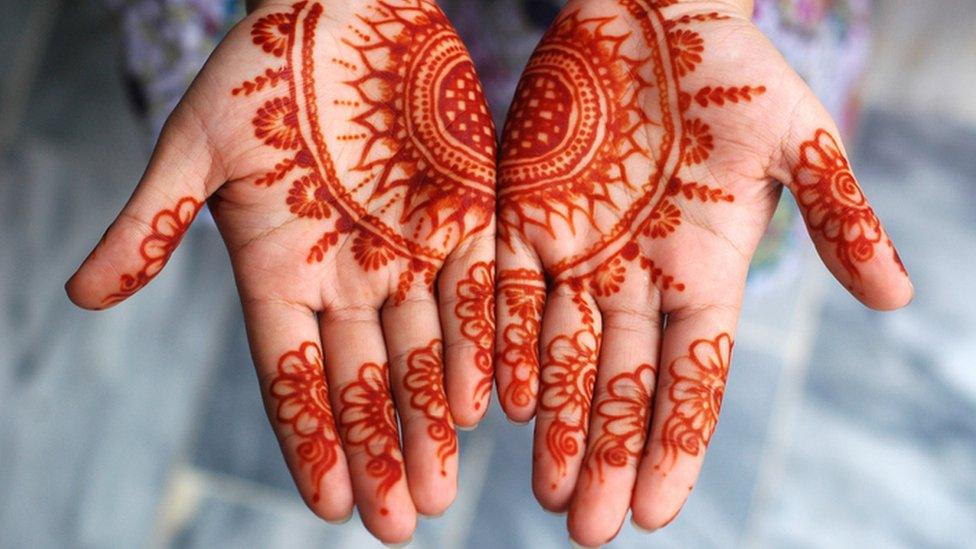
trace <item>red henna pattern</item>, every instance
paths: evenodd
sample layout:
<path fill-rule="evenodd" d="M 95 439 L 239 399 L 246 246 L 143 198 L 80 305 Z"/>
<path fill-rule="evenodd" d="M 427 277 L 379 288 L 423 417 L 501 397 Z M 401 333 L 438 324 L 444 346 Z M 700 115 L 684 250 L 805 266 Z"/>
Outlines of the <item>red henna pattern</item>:
<path fill-rule="evenodd" d="M 724 106 L 727 101 L 732 103 L 745 102 L 750 102 L 756 96 L 763 95 L 766 91 L 765 86 L 757 86 L 755 87 L 746 85 L 739 87 L 714 87 L 706 86 L 702 88 L 695 94 L 694 99 L 701 107 L 706 107 L 710 105 L 720 106 Z"/>
<path fill-rule="evenodd" d="M 494 280 L 495 262 L 477 262 L 470 267 L 466 278 L 458 282 L 456 291 L 457 299 L 455 313 L 460 322 L 462 336 L 474 344 L 475 348 L 474 363 L 483 376 L 476 386 L 474 396 L 475 408 L 479 409 L 490 394 L 493 376 L 492 352 L 494 343 L 495 317 Z"/>
<path fill-rule="evenodd" d="M 722 333 L 713 340 L 695 340 L 689 347 L 688 355 L 680 357 L 673 361 L 669 368 L 671 379 L 668 395 L 671 407 L 663 424 L 661 439 L 663 454 L 655 468 L 660 469 L 664 464 L 673 465 L 681 453 L 693 456 L 703 453 L 711 438 L 718 420 L 734 343 L 728 333 Z"/>
<path fill-rule="evenodd" d="M 552 418 L 546 433 L 546 445 L 560 475 L 565 475 L 569 458 L 578 454 L 587 432 L 601 339 L 595 329 L 593 312 L 580 292 L 572 297 L 581 315 L 581 322 L 584 327 L 570 336 L 560 335 L 552 339 L 546 347 L 546 360 L 541 371 L 541 382 L 542 390 L 539 401 L 539 410 L 548 413 Z"/>
<path fill-rule="evenodd" d="M 108 296 L 102 302 L 102 306 L 113 305 L 129 297 L 147 284 L 161 271 L 180 242 L 203 204 L 192 197 L 182 197 L 173 209 L 165 209 L 156 214 L 151 223 L 151 233 L 141 241 L 139 252 L 143 260 L 143 265 L 139 271 L 134 274 L 122 274 L 119 291 Z"/>
<path fill-rule="evenodd" d="M 596 405 L 594 413 L 601 421 L 599 435 L 590 448 L 588 462 L 591 475 L 595 469 L 602 482 L 604 466 L 621 467 L 637 461 L 643 448 L 649 420 L 651 395 L 650 390 L 653 384 L 656 371 L 654 367 L 648 364 L 641 364 L 635 371 L 618 374 L 609 380 L 606 391 L 607 396 Z"/>
<path fill-rule="evenodd" d="M 299 440 L 296 449 L 302 467 L 310 467 L 311 479 L 314 489 L 312 499 L 317 502 L 320 498 L 322 481 L 327 472 L 337 463 L 340 446 L 328 394 L 321 355 L 318 345 L 313 342 L 305 342 L 297 350 L 289 351 L 280 357 L 274 376 L 271 380 L 268 391 L 277 402 L 275 414 L 280 430 L 287 425 L 293 436 Z M 282 440 L 288 440 L 290 433 L 281 433 Z"/>
<path fill-rule="evenodd" d="M 499 398 L 511 406 L 523 408 L 533 403 L 537 393 L 539 368 L 538 345 L 541 318 L 546 296 L 545 282 L 540 272 L 528 270 L 502 270 L 498 277 L 498 295 L 509 316 L 514 319 L 505 326 L 497 353 L 497 362 L 500 368 L 504 368 L 509 371 L 511 378 Z"/>
<path fill-rule="evenodd" d="M 736 198 L 721 187 L 688 180 L 681 171 L 707 161 L 718 145 L 705 118 L 692 115 L 691 110 L 747 103 L 766 92 L 762 85 L 697 89 L 694 94 L 683 89 L 682 79 L 704 62 L 706 46 L 703 36 L 685 26 L 729 18 L 714 12 L 668 19 L 660 11 L 674 0 L 617 0 L 631 32 L 614 31 L 616 17 L 584 17 L 578 9 L 562 15 L 548 32 L 523 73 L 505 128 L 499 179 L 499 239 L 514 248 L 515 242 L 571 235 L 582 245 L 545 268 L 554 286 L 569 287 L 583 316 L 583 329 L 554 338 L 547 346 L 539 408 L 555 419 L 546 433 L 547 447 L 558 469 L 565 472 L 569 457 L 577 454 L 586 430 L 599 340 L 583 293 L 600 298 L 620 293 L 631 269 L 643 269 L 662 291 L 684 291 L 686 286 L 642 253 L 641 240 L 667 239 L 683 225 L 682 199 L 717 205 L 732 203 Z M 523 369 L 502 397 L 512 403 L 511 390 L 524 403 L 531 403 L 533 371 L 538 314 L 530 309 L 526 315 L 516 315 L 504 329 L 498 367 Z M 508 281 L 504 271 L 499 277 L 499 296 L 513 300 L 522 297 Z M 633 175 L 652 166 L 646 180 Z M 525 338 L 526 326 L 536 330 Z"/>
<path fill-rule="evenodd" d="M 441 465 L 441 475 L 446 476 L 445 464 L 449 458 L 456 455 L 458 449 L 457 438 L 452 417 L 450 413 L 443 386 L 442 343 L 440 339 L 434 339 L 426 346 L 410 353 L 407 359 L 407 370 L 404 380 L 404 385 L 410 395 L 410 406 L 422 412 L 429 423 L 427 430 L 429 436 L 437 445 L 436 453 Z"/>
<path fill-rule="evenodd" d="M 402 454 L 399 445 L 399 434 L 394 407 L 390 394 L 387 364 L 364 363 L 360 368 L 356 379 L 343 388 L 340 395 L 341 409 L 339 416 L 339 423 L 344 433 L 344 442 L 348 448 L 358 448 L 367 456 L 366 473 L 380 481 L 376 492 L 383 498 L 403 475 Z"/>
<path fill-rule="evenodd" d="M 383 268 L 399 257 L 410 267 L 400 274 L 396 302 L 402 301 L 408 288 L 418 275 L 430 286 L 439 265 L 458 242 L 489 224 L 494 208 L 495 132 L 470 58 L 444 14 L 431 0 L 407 0 L 399 2 L 379 1 L 367 7 L 341 40 L 346 53 L 337 57 L 329 46 L 315 43 L 324 8 L 318 1 L 295 2 L 290 12 L 269 14 L 257 20 L 251 31 L 254 44 L 273 57 L 285 60 L 283 67 L 266 69 L 262 74 L 232 90 L 232 94 L 246 96 L 287 84 L 286 94 L 267 100 L 259 107 L 253 121 L 255 136 L 271 148 L 290 153 L 254 182 L 267 187 L 292 176 L 286 203 L 291 214 L 323 224 L 322 236 L 309 247 L 307 263 L 322 262 L 346 234 L 351 240 L 354 257 L 365 271 Z M 320 105 L 315 84 L 321 65 L 329 63 L 348 73 L 345 94 Z M 345 177 L 339 177 L 328 140 L 357 143 L 358 159 Z M 356 130 L 327 138 L 320 122 L 324 117 L 345 118 Z"/>
<path fill-rule="evenodd" d="M 880 222 L 868 204 L 849 166 L 835 139 L 825 129 L 819 129 L 812 140 L 802 143 L 800 150 L 800 158 L 793 172 L 793 186 L 798 205 L 802 210 L 809 230 L 835 245 L 836 257 L 851 277 L 860 278 L 858 264 L 871 260 L 874 256 L 876 244 L 882 242 L 882 231 Z"/>

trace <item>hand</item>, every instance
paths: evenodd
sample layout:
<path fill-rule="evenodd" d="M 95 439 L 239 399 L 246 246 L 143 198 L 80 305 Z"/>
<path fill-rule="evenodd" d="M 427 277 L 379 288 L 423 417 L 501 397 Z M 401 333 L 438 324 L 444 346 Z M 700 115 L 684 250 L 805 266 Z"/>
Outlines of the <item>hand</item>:
<path fill-rule="evenodd" d="M 232 261 L 266 407 L 299 490 L 310 507 L 327 521 L 348 518 L 355 502 L 369 531 L 388 543 L 407 541 L 415 528 L 416 514 L 440 515 L 456 496 L 457 458 L 456 424 L 474 426 L 486 410 L 492 382 L 495 143 L 493 125 L 468 53 L 442 11 L 430 0 L 314 1 L 264 3 L 225 38 L 166 125 L 148 169 L 132 199 L 66 288 L 73 302 L 93 310 L 115 304 L 141 288 L 160 271 L 207 197 Z"/>
<path fill-rule="evenodd" d="M 569 535 L 580 544 L 596 545 L 613 538 L 630 508 L 635 524 L 648 530 L 662 527 L 676 515 L 693 486 L 718 418 L 749 261 L 778 202 L 782 181 L 795 195 L 821 257 L 836 277 L 870 308 L 891 309 L 905 305 L 913 293 L 904 268 L 853 176 L 833 122 L 811 92 L 749 20 L 751 8 L 732 1 L 571 0 L 540 44 L 524 72 L 504 131 L 499 176 L 498 311 L 497 380 L 501 402 L 509 418 L 520 423 L 536 415 L 533 489 L 545 509 L 568 512 Z"/>

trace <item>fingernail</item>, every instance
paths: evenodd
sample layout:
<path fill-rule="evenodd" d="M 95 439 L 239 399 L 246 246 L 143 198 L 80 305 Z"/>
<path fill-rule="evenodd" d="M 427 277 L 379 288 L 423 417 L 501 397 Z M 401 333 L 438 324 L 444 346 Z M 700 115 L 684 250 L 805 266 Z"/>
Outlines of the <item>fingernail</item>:
<path fill-rule="evenodd" d="M 632 516 L 630 521 L 634 529 L 641 533 L 646 534 L 650 534 L 657 530 L 651 529 L 645 528 L 638 524 Z"/>
<path fill-rule="evenodd" d="M 442 511 L 441 513 L 430 515 L 417 512 L 419 516 L 425 519 L 435 519 L 439 518 L 443 516 L 444 512 Z"/>
<path fill-rule="evenodd" d="M 570 536 L 569 540 L 570 544 L 573 549 L 596 549 L 601 546 L 587 546 L 579 543 L 574 540 Z"/>
<path fill-rule="evenodd" d="M 514 420 L 506 416 L 506 419 L 511 423 L 517 426 L 524 426 L 530 423 L 531 420 L 522 421 L 522 422 Z"/>
<path fill-rule="evenodd" d="M 333 521 L 329 520 L 325 520 L 330 524 L 335 525 L 342 525 L 348 523 L 352 518 L 354 513 L 350 512 L 347 516 L 341 519 Z"/>
<path fill-rule="evenodd" d="M 566 516 L 567 512 L 565 511 L 557 512 L 559 511 L 554 511 L 547 509 L 543 507 L 543 511 L 548 514 L 555 516 L 561 517 Z"/>
<path fill-rule="evenodd" d="M 412 537 L 407 540 L 403 542 L 392 544 L 394 543 L 390 543 L 382 542 L 384 546 L 385 546 L 391 549 L 398 549 L 408 546 L 412 541 Z"/>
<path fill-rule="evenodd" d="M 477 424 L 470 426 L 466 426 L 456 425 L 456 428 L 461 431 L 468 432 L 475 430 L 477 426 Z"/>

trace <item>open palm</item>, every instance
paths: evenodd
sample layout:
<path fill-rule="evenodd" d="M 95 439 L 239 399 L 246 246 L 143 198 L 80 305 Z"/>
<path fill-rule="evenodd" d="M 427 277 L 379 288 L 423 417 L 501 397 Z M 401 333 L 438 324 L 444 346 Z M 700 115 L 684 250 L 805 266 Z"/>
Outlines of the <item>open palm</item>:
<path fill-rule="evenodd" d="M 533 486 L 538 500 L 549 510 L 569 512 L 570 535 L 578 542 L 593 545 L 612 539 L 630 508 L 636 525 L 658 529 L 675 516 L 693 486 L 718 418 L 749 261 L 777 204 L 782 182 L 794 193 L 819 252 L 832 273 L 864 303 L 879 310 L 900 307 L 911 298 L 911 286 L 889 240 L 855 181 L 833 122 L 809 90 L 734 2 L 679 2 L 675 0 L 571 0 L 539 45 L 522 77 L 503 134 L 499 178 L 497 383 L 502 404 L 509 417 L 520 422 L 536 417 Z"/>
<path fill-rule="evenodd" d="M 379 0 L 368 2 L 265 2 L 225 38 L 167 124 L 145 177 L 128 205 L 68 286 L 70 297 L 82 307 L 99 308 L 120 302 L 157 275 L 206 199 L 230 253 L 267 409 L 298 487 L 311 508 L 330 521 L 347 517 L 355 501 L 368 528 L 386 542 L 406 541 L 413 532 L 417 513 L 436 515 L 444 511 L 456 494 L 457 448 L 455 424 L 475 425 L 486 409 L 492 381 L 495 171 L 495 135 L 468 52 L 439 8 L 429 0 Z"/>

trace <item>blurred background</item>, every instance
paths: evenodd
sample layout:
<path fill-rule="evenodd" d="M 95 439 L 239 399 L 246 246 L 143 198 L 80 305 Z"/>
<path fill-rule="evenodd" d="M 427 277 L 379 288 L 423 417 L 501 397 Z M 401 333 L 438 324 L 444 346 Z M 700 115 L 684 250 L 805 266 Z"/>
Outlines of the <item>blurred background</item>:
<path fill-rule="evenodd" d="M 162 275 L 143 291 L 111 311 L 95 314 L 72 308 L 61 287 L 126 200 L 145 165 L 156 131 L 220 35 L 240 16 L 238 2 L 217 0 L 0 0 L 0 536 L 0 547 L 379 547 L 355 518 L 344 526 L 327 526 L 307 511 L 294 489 L 262 409 L 226 253 L 212 225 L 201 218 Z M 852 300 L 819 263 L 787 199 L 753 267 L 721 423 L 713 439 L 700 482 L 676 522 L 650 537 L 625 524 L 614 547 L 976 547 L 976 76 L 976 4 L 971 0 L 757 0 L 756 20 L 839 118 L 847 133 L 856 171 L 913 275 L 917 298 L 907 309 L 887 314 L 871 312 Z M 529 491 L 531 430 L 509 424 L 494 405 L 485 423 L 462 438 L 460 495 L 443 518 L 422 521 L 411 547 L 565 547 L 564 518 L 543 513 Z M 459 0 L 442 2 L 471 47 L 497 117 L 503 117 L 519 71 L 560 2 Z"/>

